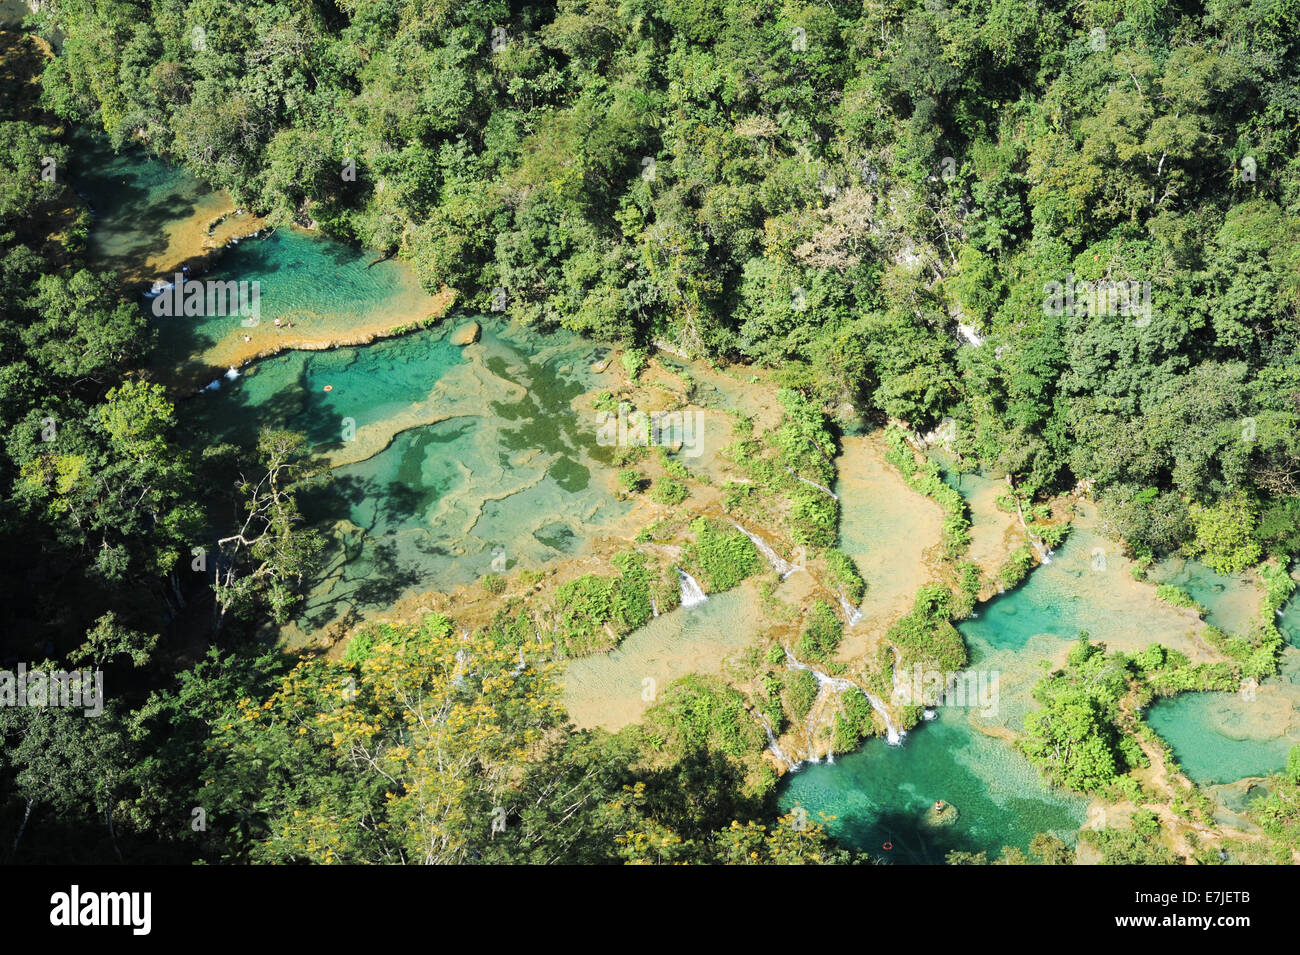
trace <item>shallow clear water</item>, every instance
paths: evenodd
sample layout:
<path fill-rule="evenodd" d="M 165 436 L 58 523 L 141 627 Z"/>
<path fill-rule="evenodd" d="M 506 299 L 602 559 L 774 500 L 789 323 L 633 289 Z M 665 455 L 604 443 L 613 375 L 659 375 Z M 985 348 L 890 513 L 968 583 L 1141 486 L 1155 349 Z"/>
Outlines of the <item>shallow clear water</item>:
<path fill-rule="evenodd" d="M 248 374 L 183 404 L 196 433 L 252 441 L 261 426 L 287 427 L 305 433 L 319 454 L 358 458 L 334 469 L 332 484 L 303 498 L 304 513 L 333 539 L 327 568 L 296 624 L 307 634 L 341 616 L 350 619 L 388 607 L 406 593 L 427 590 L 449 591 L 491 571 L 494 558 L 535 569 L 555 558 L 585 553 L 592 538 L 617 523 L 630 509 L 604 480 L 593 480 L 593 469 L 606 451 L 596 446 L 594 425 L 569 408 L 573 398 L 595 386 L 601 379 L 588 368 L 605 350 L 566 332 L 541 336 L 485 320 L 481 343 L 461 349 L 446 343 L 443 330 L 424 331 L 358 348 L 286 353 L 259 363 Z M 349 418 L 357 436 L 346 438 Z"/>
<path fill-rule="evenodd" d="M 1033 767 L 1013 749 L 1006 735 L 1022 728 L 1024 715 L 1036 706 L 1030 692 L 1043 672 L 1040 660 L 1059 664 L 1081 630 L 1115 648 L 1135 649 L 1157 641 L 1189 652 L 1195 621 L 1155 600 L 1151 587 L 1133 582 L 1126 561 L 1082 522 L 1047 564 L 1038 567 L 1020 587 L 980 606 L 975 617 L 958 625 L 970 650 L 970 667 L 997 681 L 996 707 L 940 707 L 937 720 L 920 724 L 895 748 L 876 738 L 833 764 L 812 765 L 792 776 L 780 794 L 783 809 L 801 805 L 817 820 L 819 811 L 839 817 L 829 828 L 846 843 L 907 863 L 938 863 L 951 850 L 998 852 L 1005 845 L 1026 849 L 1035 832 L 1050 831 L 1069 842 L 1085 818 L 1087 799 L 1047 787 Z M 954 824 L 937 828 L 927 824 L 928 810 L 938 798 L 954 805 L 960 814 Z M 885 841 L 894 847 L 888 854 L 880 849 Z"/>
<path fill-rule="evenodd" d="M 1184 772 L 1200 785 L 1226 783 L 1249 777 L 1266 775 L 1284 768 L 1291 747 L 1300 743 L 1300 721 L 1296 717 L 1296 694 L 1293 671 L 1276 677 L 1256 690 L 1254 699 L 1245 698 L 1241 693 L 1191 693 L 1158 702 L 1149 709 L 1146 718 L 1153 729 L 1169 743 Z"/>
<path fill-rule="evenodd" d="M 182 404 L 188 415 L 203 431 L 251 444 L 262 427 L 286 428 L 304 433 L 317 450 L 342 448 L 345 422 L 350 417 L 359 428 L 396 415 L 427 397 L 432 387 L 454 367 L 468 361 L 461 349 L 446 342 L 444 333 L 431 331 L 379 342 L 365 348 L 347 347 L 321 352 L 292 351 L 258 362 L 234 380 L 222 379 L 217 394 L 208 393 Z"/>
<path fill-rule="evenodd" d="M 375 262 L 375 253 L 356 249 L 295 229 L 283 229 L 262 237 L 243 240 L 223 250 L 211 269 L 200 277 L 202 281 L 246 283 L 249 304 L 255 286 L 258 314 L 153 315 L 152 299 L 145 302 L 160 338 L 153 365 L 173 378 L 206 368 L 221 371 L 272 351 L 309 342 L 316 348 L 332 341 L 344 341 L 366 329 L 381 330 L 422 320 L 437 311 L 435 300 L 423 292 L 410 269 L 393 260 Z"/>
<path fill-rule="evenodd" d="M 783 789 L 780 805 L 787 811 L 802 805 L 816 822 L 822 813 L 836 817 L 827 827 L 843 843 L 895 862 L 913 864 L 941 864 L 949 851 L 989 852 L 992 858 L 1005 846 L 1027 847 L 1034 834 L 1047 831 L 1070 843 L 1085 816 L 1087 800 L 1050 790 L 1038 778 L 1035 770 L 1002 740 L 974 731 L 960 711 L 950 709 L 906 736 L 902 746 L 894 747 L 873 739 L 856 752 L 840 757 L 835 764 L 818 763 L 796 772 Z M 957 822 L 944 826 L 928 825 L 929 810 L 940 798 L 957 810 Z"/>
<path fill-rule="evenodd" d="M 614 731 L 636 720 L 670 682 L 692 673 L 719 674 L 728 659 L 742 653 L 752 644 L 762 626 L 754 587 L 747 585 L 714 595 L 694 607 L 679 607 L 650 621 L 647 625 L 626 636 L 616 650 L 567 662 L 563 684 L 565 706 L 576 724 L 583 727 L 601 726 Z"/>
<path fill-rule="evenodd" d="M 935 502 L 911 490 L 896 470 L 884 460 L 885 444 L 880 434 L 843 437 L 841 456 L 836 460 L 837 478 L 834 489 L 842 503 L 838 547 L 853 558 L 867 586 L 859 605 L 861 620 L 846 629 L 838 657 L 844 661 L 867 653 L 870 643 L 910 610 L 915 593 L 927 581 L 926 552 L 940 544 L 943 512 Z"/>
<path fill-rule="evenodd" d="M 214 191 L 182 169 L 146 155 L 143 151 L 132 149 L 115 154 L 104 137 L 80 135 L 76 137 L 76 162 L 72 171 L 75 189 L 88 200 L 94 217 L 88 241 L 89 257 L 94 264 L 120 272 L 124 277 L 146 272 L 189 238 L 194 226 L 205 230 L 207 222 L 229 207 L 229 196 Z"/>
<path fill-rule="evenodd" d="M 362 341 L 429 317 L 440 307 L 403 264 L 296 229 L 232 243 L 206 259 L 202 281 L 258 283 L 257 321 L 244 314 L 155 315 L 151 297 L 140 300 L 159 336 L 150 369 L 162 380 L 209 386 L 179 408 L 194 445 L 232 439 L 250 446 L 264 426 L 300 431 L 334 469 L 330 487 L 304 496 L 303 511 L 331 540 L 327 567 L 294 625 L 302 635 L 341 618 L 354 622 L 415 590 L 451 591 L 500 565 L 537 567 L 554 558 L 584 553 L 590 540 L 629 511 L 602 481 L 592 481 L 593 463 L 608 454 L 596 446 L 594 422 L 580 420 L 569 402 L 604 381 L 588 367 L 609 351 L 568 333 L 539 334 L 485 320 L 481 343 L 462 350 L 445 341 L 450 326 L 355 347 L 330 348 L 335 341 Z M 188 174 L 133 149 L 116 156 L 102 139 L 86 139 L 75 185 L 94 207 L 91 259 L 132 279 L 174 278 L 168 268 L 211 247 L 208 225 L 232 205 Z M 243 366 L 232 380 L 225 371 Z"/>
<path fill-rule="evenodd" d="M 504 563 L 532 567 L 584 552 L 593 538 L 619 525 L 629 512 L 595 466 L 608 456 L 595 445 L 594 426 L 570 409 L 574 397 L 611 381 L 589 370 L 608 351 L 567 333 L 536 334 L 485 320 L 481 343 L 465 350 L 448 345 L 444 328 L 360 347 L 288 352 L 248 365 L 244 374 L 181 406 L 199 441 L 229 438 L 251 442 L 261 426 L 292 427 L 335 465 L 333 485 L 304 498 L 304 512 L 331 537 L 328 566 L 295 624 L 300 633 L 387 608 L 405 594 L 468 583 Z M 781 803 L 838 816 L 830 828 L 845 842 L 901 862 L 938 862 L 952 849 L 996 853 L 1005 845 L 1026 846 L 1034 833 L 1047 830 L 1069 840 L 1084 818 L 1085 800 L 1048 789 L 1001 735 L 1020 727 L 1042 659 L 1059 661 L 1080 629 L 1116 647 L 1136 649 L 1157 640 L 1195 656 L 1194 621 L 1154 600 L 1150 588 L 1133 583 L 1114 546 L 1079 528 L 1058 554 L 1017 590 L 988 603 L 962 627 L 975 667 L 1000 676 L 997 712 L 945 708 L 894 748 L 876 739 L 836 763 L 807 766 L 784 785 Z M 259 282 L 260 322 L 250 329 L 240 315 L 153 319 L 161 342 L 153 366 L 164 377 L 219 373 L 287 345 L 313 345 L 425 318 L 434 306 L 404 266 L 300 231 L 282 230 L 264 239 L 241 241 L 210 262 L 205 279 Z M 202 251 L 211 219 L 229 210 L 229 197 L 211 192 L 187 174 L 134 152 L 115 157 L 99 142 L 77 173 L 77 186 L 95 207 L 91 257 L 127 276 L 157 276 L 158 266 Z M 608 655 L 572 663 L 565 691 L 590 724 L 623 725 L 642 711 L 646 676 L 661 686 L 686 672 L 715 671 L 751 641 L 755 601 L 748 587 L 660 617 Z M 1171 742 L 1193 779 L 1236 778 L 1278 768 L 1292 740 L 1300 678 L 1300 649 L 1287 654 L 1283 676 L 1266 684 L 1246 708 L 1231 694 L 1190 695 L 1152 709 L 1151 721 Z M 844 543 L 860 559 L 878 597 L 886 593 L 891 543 L 916 528 L 897 524 L 895 510 L 865 508 L 844 513 Z M 1157 567 L 1151 576 L 1181 585 L 1210 608 L 1210 621 L 1227 630 L 1239 629 L 1250 616 L 1245 584 L 1182 561 Z M 991 478 L 967 476 L 953 483 L 969 496 L 976 521 L 971 554 L 992 572 L 1011 520 L 992 504 L 1002 486 Z M 695 400 L 709 407 L 737 407 L 757 418 L 769 411 L 742 381 L 698 368 Z M 940 797 L 956 807 L 957 822 L 935 828 L 927 812 Z M 1278 623 L 1300 648 L 1299 597 Z"/>
<path fill-rule="evenodd" d="M 1205 620 L 1228 633 L 1244 633 L 1259 613 L 1261 602 L 1261 594 L 1248 577 L 1221 574 L 1198 562 L 1172 556 L 1155 564 L 1149 572 L 1150 579 L 1157 584 L 1173 584 L 1188 592 L 1193 599 L 1207 608 Z"/>
<path fill-rule="evenodd" d="M 1220 784 L 1268 774 L 1284 768 L 1291 747 L 1300 743 L 1300 594 L 1296 595 L 1284 606 L 1276 624 L 1289 645 L 1284 648 L 1278 674 L 1246 692 L 1188 694 L 1155 703 L 1145 715 L 1152 728 L 1168 742 L 1185 773 L 1198 784 Z M 1187 583 L 1179 583 L 1207 606 L 1222 594 L 1215 588 L 1223 579 L 1216 580 L 1207 569 L 1199 568 Z"/>

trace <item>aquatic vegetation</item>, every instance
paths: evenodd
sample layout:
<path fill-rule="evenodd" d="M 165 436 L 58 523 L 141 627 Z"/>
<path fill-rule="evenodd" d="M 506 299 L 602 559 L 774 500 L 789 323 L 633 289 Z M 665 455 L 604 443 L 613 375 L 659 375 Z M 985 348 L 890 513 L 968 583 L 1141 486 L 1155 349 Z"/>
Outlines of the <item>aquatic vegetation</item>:
<path fill-rule="evenodd" d="M 1148 810 L 1138 810 L 1131 815 L 1128 828 L 1106 827 L 1082 831 L 1081 838 L 1086 842 L 1096 847 L 1100 854 L 1100 862 L 1104 865 L 1173 865 L 1182 861 L 1177 855 L 1158 840 L 1162 829 L 1158 816 Z"/>
<path fill-rule="evenodd" d="M 1172 696 L 1183 692 L 1232 691 L 1238 688 L 1239 680 L 1236 670 L 1229 662 L 1221 662 L 1192 664 L 1185 654 L 1152 643 L 1147 649 L 1133 656 L 1132 661 L 1145 684 L 1135 701 L 1141 706 L 1145 706 L 1150 696 Z"/>
<path fill-rule="evenodd" d="M 784 698 L 788 706 L 793 721 L 798 722 L 806 718 L 820 690 L 820 685 L 814 674 L 809 670 L 796 669 L 783 679 Z"/>
<path fill-rule="evenodd" d="M 837 548 L 829 548 L 821 554 L 826 565 L 829 583 L 843 592 L 850 603 L 855 605 L 861 602 L 866 589 L 866 584 L 852 558 Z"/>
<path fill-rule="evenodd" d="M 689 493 L 688 488 L 683 484 L 668 477 L 661 477 L 656 479 L 650 491 L 651 498 L 657 503 L 664 506 L 676 506 L 682 504 L 686 499 Z"/>
<path fill-rule="evenodd" d="M 1035 556 L 1032 550 L 1027 546 L 1021 546 L 1011 553 L 1007 561 L 998 571 L 998 578 L 1005 589 L 1012 589 L 1023 581 L 1035 564 Z"/>
<path fill-rule="evenodd" d="M 616 644 L 620 638 L 648 621 L 652 615 L 651 594 L 646 582 L 635 575 L 624 574 L 616 578 L 586 574 L 564 583 L 556 589 L 552 611 L 556 619 L 556 633 L 567 656 L 579 656 L 606 649 Z"/>
<path fill-rule="evenodd" d="M 951 622 L 953 598 L 951 592 L 941 584 L 930 584 L 920 589 L 915 597 L 912 612 L 892 626 L 886 635 L 886 640 L 900 651 L 901 656 L 894 668 L 897 671 L 909 671 L 915 666 L 940 672 L 956 672 L 966 665 L 968 658 L 965 642 Z"/>
<path fill-rule="evenodd" d="M 1107 655 L 1101 646 L 1090 643 L 1085 636 L 1071 652 L 1065 669 L 1046 676 L 1034 689 L 1034 697 L 1044 708 L 1025 717 L 1025 735 L 1017 745 L 1053 784 L 1086 793 L 1105 789 L 1131 768 L 1140 764 L 1141 753 L 1119 728 L 1119 700 L 1128 689 L 1127 660 Z"/>
<path fill-rule="evenodd" d="M 804 627 L 795 647 L 795 652 L 801 659 L 813 661 L 822 661 L 830 657 L 838 646 L 842 637 L 842 626 L 832 607 L 823 601 L 815 600 L 805 618 Z"/>
<path fill-rule="evenodd" d="M 1268 611 L 1279 612 L 1300 585 L 1290 574 L 1283 563 L 1266 562 L 1259 565 L 1256 570 L 1265 585 L 1265 599 L 1264 604 Z"/>
<path fill-rule="evenodd" d="M 1283 637 L 1271 620 L 1257 619 L 1244 633 L 1229 635 L 1214 627 L 1207 627 L 1205 634 L 1207 642 L 1237 663 L 1243 678 L 1259 679 L 1276 672 L 1278 655 L 1284 643 Z"/>
<path fill-rule="evenodd" d="M 743 696 L 717 679 L 695 676 L 688 676 L 676 681 L 666 688 L 660 701 L 647 712 L 643 721 L 646 732 L 660 732 L 669 744 L 684 749 L 704 748 L 756 767 L 755 757 L 763 751 L 765 741 L 760 727 L 748 714 Z"/>
<path fill-rule="evenodd" d="M 837 754 L 851 752 L 859 746 L 863 740 L 880 732 L 879 725 L 880 718 L 865 694 L 856 688 L 842 690 L 838 697 L 839 708 L 834 717 L 833 742 L 833 752 Z"/>
<path fill-rule="evenodd" d="M 746 578 L 758 572 L 760 564 L 758 552 L 754 544 L 742 531 L 730 529 L 715 521 L 701 517 L 694 520 L 689 527 L 695 538 L 683 550 L 684 560 L 707 582 L 709 592 L 729 590 Z"/>
<path fill-rule="evenodd" d="M 1300 851 L 1300 744 L 1290 749 L 1285 769 L 1271 778 L 1268 795 L 1257 800 L 1250 806 L 1249 813 L 1252 820 L 1261 827 L 1270 838 L 1269 861 L 1280 864 L 1293 864 L 1293 853 Z"/>
<path fill-rule="evenodd" d="M 1156 594 L 1158 598 L 1173 606 L 1194 610 L 1199 616 L 1204 617 L 1207 612 L 1207 608 L 1193 599 L 1189 593 L 1183 589 L 1171 584 L 1159 584 L 1156 589 Z"/>

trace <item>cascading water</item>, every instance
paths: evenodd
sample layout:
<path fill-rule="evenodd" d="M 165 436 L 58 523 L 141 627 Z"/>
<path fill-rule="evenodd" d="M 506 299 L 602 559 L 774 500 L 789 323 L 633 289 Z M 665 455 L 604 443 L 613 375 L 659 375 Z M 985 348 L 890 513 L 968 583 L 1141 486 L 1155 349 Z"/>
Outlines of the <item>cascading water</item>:
<path fill-rule="evenodd" d="M 791 773 L 795 771 L 803 764 L 793 760 L 781 750 L 775 733 L 768 718 L 760 712 L 756 711 L 760 723 L 763 727 L 767 737 L 770 751 L 782 762 L 788 766 Z"/>
<path fill-rule="evenodd" d="M 746 535 L 774 569 L 780 574 L 783 579 L 795 571 L 803 568 L 784 561 L 766 541 L 732 521 L 732 526 L 739 530 Z"/>
<path fill-rule="evenodd" d="M 841 594 L 839 599 L 846 618 L 846 622 L 848 626 L 852 626 L 856 624 L 861 620 L 863 615 L 860 610 L 848 602 L 845 596 Z"/>
<path fill-rule="evenodd" d="M 839 497 L 835 492 L 823 485 L 800 476 L 787 466 L 787 471 L 798 480 L 821 491 L 838 501 Z"/>
<path fill-rule="evenodd" d="M 687 608 L 697 606 L 705 602 L 708 598 L 697 581 L 687 573 L 677 567 L 680 583 L 680 602 L 682 607 Z"/>
<path fill-rule="evenodd" d="M 786 647 L 787 666 L 790 668 L 807 670 L 813 674 L 821 687 L 829 687 L 838 693 L 851 688 L 863 693 L 875 712 L 881 715 L 886 725 L 886 740 L 889 745 L 900 745 L 906 732 L 897 729 L 882 701 L 853 681 L 844 678 L 832 677 L 813 667 L 797 660 Z"/>

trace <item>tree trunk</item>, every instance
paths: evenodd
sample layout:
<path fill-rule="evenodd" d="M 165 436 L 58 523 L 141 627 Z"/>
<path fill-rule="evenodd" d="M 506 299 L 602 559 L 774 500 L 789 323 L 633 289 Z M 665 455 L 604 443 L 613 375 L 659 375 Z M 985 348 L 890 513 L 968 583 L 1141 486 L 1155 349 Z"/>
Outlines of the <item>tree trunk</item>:
<path fill-rule="evenodd" d="M 111 841 L 116 856 L 119 862 L 124 864 L 124 860 L 116 839 L 112 815 L 112 807 L 111 804 L 106 808 L 106 818 Z"/>
<path fill-rule="evenodd" d="M 11 849 L 11 857 L 16 857 L 18 847 L 30 817 L 31 812 L 36 801 L 34 797 L 28 799 L 24 815 Z"/>

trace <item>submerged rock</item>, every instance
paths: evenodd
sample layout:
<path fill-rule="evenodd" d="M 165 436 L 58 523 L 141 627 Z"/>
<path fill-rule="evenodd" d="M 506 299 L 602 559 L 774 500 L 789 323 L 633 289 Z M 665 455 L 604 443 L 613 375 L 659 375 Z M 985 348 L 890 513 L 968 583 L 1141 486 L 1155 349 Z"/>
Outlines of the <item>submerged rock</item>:
<path fill-rule="evenodd" d="M 959 814 L 955 806 L 940 799 L 931 807 L 927 811 L 922 821 L 924 825 L 931 828 L 951 825 L 957 821 Z"/>
<path fill-rule="evenodd" d="M 456 330 L 449 339 L 451 344 L 463 347 L 474 343 L 478 341 L 481 333 L 481 325 L 477 322 L 471 322 L 466 325 Z"/>

